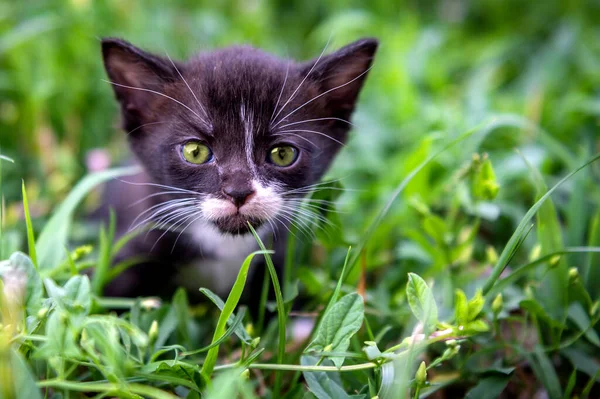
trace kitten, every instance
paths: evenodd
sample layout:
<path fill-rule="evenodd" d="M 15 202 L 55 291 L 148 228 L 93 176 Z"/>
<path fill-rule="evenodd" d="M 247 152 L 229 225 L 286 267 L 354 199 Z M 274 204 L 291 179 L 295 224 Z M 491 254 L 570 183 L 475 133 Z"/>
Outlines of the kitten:
<path fill-rule="evenodd" d="M 118 235 L 144 222 L 155 221 L 156 228 L 135 238 L 118 256 L 123 259 L 133 256 L 145 258 L 143 262 L 119 276 L 106 290 L 108 295 L 133 296 L 166 294 L 178 286 L 184 286 L 192 292 L 205 285 L 221 294 L 227 294 L 244 258 L 258 247 L 248 227 L 249 222 L 266 242 L 272 242 L 275 263 L 281 265 L 284 254 L 288 226 L 301 199 L 323 175 L 346 139 L 350 126 L 349 121 L 378 45 L 376 39 L 362 39 L 328 55 L 322 55 L 315 60 L 300 63 L 276 57 L 248 46 L 232 47 L 200 54 L 185 62 L 178 62 L 146 52 L 122 40 L 109 38 L 102 41 L 104 64 L 121 109 L 122 123 L 132 151 L 144 171 L 128 182 L 112 182 L 107 189 L 106 206 L 116 210 Z M 254 266 L 257 275 L 262 276 L 263 268 Z"/>

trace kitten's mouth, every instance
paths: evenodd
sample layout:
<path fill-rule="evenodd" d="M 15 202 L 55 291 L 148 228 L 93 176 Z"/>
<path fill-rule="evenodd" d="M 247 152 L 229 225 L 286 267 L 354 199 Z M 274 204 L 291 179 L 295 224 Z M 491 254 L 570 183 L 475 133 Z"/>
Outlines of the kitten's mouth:
<path fill-rule="evenodd" d="M 263 223 L 261 219 L 253 218 L 237 213 L 237 214 L 224 218 L 219 219 L 212 222 L 221 232 L 236 235 L 241 235 L 250 233 L 249 222 L 255 230 L 259 228 Z"/>

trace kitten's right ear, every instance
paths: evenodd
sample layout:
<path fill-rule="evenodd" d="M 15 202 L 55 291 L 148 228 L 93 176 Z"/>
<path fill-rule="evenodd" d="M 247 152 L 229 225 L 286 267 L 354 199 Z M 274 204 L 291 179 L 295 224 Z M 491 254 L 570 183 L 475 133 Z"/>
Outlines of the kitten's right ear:
<path fill-rule="evenodd" d="M 176 69 L 170 61 L 146 52 L 123 40 L 105 37 L 102 41 L 102 50 L 105 69 L 111 82 L 116 96 L 121 105 L 125 127 L 125 129 L 130 130 L 138 126 L 142 121 L 143 113 L 150 108 L 151 103 L 161 97 L 152 91 L 161 92 L 164 85 L 174 80 Z"/>

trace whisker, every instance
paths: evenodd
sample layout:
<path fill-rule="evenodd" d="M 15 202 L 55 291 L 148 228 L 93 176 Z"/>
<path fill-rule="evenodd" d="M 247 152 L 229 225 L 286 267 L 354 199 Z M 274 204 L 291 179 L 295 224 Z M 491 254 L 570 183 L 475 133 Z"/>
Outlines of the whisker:
<path fill-rule="evenodd" d="M 191 88 L 188 83 L 179 70 L 176 65 L 167 53 L 167 57 L 188 89 L 192 95 L 195 99 L 200 108 L 208 119 L 208 115 L 206 111 L 199 100 L 194 92 Z M 210 125 L 207 121 L 203 119 L 202 121 L 207 125 L 211 126 Z"/>
<path fill-rule="evenodd" d="M 298 107 L 279 120 L 276 124 L 271 127 L 274 128 L 280 123 L 298 111 L 305 106 L 311 103 L 321 97 L 328 94 L 333 91 L 339 89 L 352 83 L 363 76 L 369 72 L 372 67 L 369 68 L 351 80 L 343 84 L 328 90 L 314 97 Z"/>
<path fill-rule="evenodd" d="M 154 122 L 151 122 L 140 125 L 130 131 L 125 134 L 128 135 L 129 135 L 141 128 L 151 125 L 166 123 L 168 122 L 166 121 L 158 121 Z"/>
<path fill-rule="evenodd" d="M 284 136 L 288 135 L 296 137 L 304 140 L 314 147 L 318 147 L 318 146 L 307 138 L 296 133 L 288 133 L 284 134 L 276 134 L 273 136 Z"/>
<path fill-rule="evenodd" d="M 171 186 L 154 183 L 142 182 L 131 182 L 116 178 L 115 180 L 128 184 L 136 186 L 147 186 L 163 188 L 193 194 L 198 195 L 202 195 L 202 193 L 190 190 L 180 188 Z"/>
<path fill-rule="evenodd" d="M 275 112 L 277 112 L 278 107 L 280 103 L 281 98 L 286 85 L 289 73 L 290 62 L 288 62 L 286 70 L 286 73 L 283 84 L 280 91 L 278 99 L 275 106 L 271 117 L 269 122 L 270 124 L 272 123 L 274 118 L 275 118 Z"/>
<path fill-rule="evenodd" d="M 331 36 L 327 42 L 323 50 L 312 67 L 289 98 L 283 105 L 279 110 L 273 119 L 276 119 L 289 103 L 295 96 L 301 87 L 316 67 L 327 49 L 330 42 Z M 280 120 L 271 127 L 277 126 L 281 121 Z"/>
<path fill-rule="evenodd" d="M 312 130 L 305 130 L 299 129 L 297 130 L 287 130 L 281 131 L 276 134 L 273 135 L 276 136 L 281 136 L 280 132 L 281 133 L 300 132 L 314 133 L 315 134 L 321 135 L 335 142 L 341 144 L 339 145 L 344 146 L 346 145 L 342 142 L 324 133 Z"/>
<path fill-rule="evenodd" d="M 158 196 L 167 195 L 171 194 L 184 195 L 184 194 L 189 195 L 189 193 L 176 191 L 164 191 L 156 193 L 150 194 L 134 202 L 128 206 L 129 208 L 139 204 L 145 201 L 150 198 Z"/>
<path fill-rule="evenodd" d="M 186 206 L 191 206 L 196 202 L 193 200 L 188 200 L 184 202 L 180 202 L 173 204 L 166 205 L 164 204 L 158 204 L 163 206 L 157 210 L 155 210 L 153 214 L 146 218 L 141 222 L 135 224 L 139 218 L 140 218 L 145 214 L 153 211 L 151 209 L 146 210 L 136 217 L 132 223 L 136 226 L 130 227 L 130 231 L 134 230 L 147 223 L 156 217 L 172 209 L 181 207 Z M 165 216 L 164 214 L 161 218 Z"/>
<path fill-rule="evenodd" d="M 152 93 L 169 99 L 178 104 L 182 106 L 193 114 L 198 118 L 204 123 L 206 123 L 203 118 L 194 111 L 191 108 L 180 101 L 175 99 L 174 98 L 160 92 L 153 90 L 144 88 L 140 88 L 121 84 L 105 80 L 101 80 L 107 83 L 117 86 L 129 89 L 142 91 Z"/>
<path fill-rule="evenodd" d="M 346 123 L 351 126 L 354 126 L 354 124 L 347 120 L 341 118 L 333 117 L 324 117 L 322 118 L 308 119 L 300 121 L 288 123 L 283 125 L 279 126 L 279 128 L 283 128 L 304 123 L 311 122 L 329 120 L 333 120 L 340 121 Z"/>

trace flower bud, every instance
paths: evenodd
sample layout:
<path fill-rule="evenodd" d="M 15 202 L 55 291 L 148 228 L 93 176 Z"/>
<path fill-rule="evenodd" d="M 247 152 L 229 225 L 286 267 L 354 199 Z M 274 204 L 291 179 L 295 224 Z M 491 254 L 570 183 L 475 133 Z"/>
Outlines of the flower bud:
<path fill-rule="evenodd" d="M 501 293 L 499 293 L 495 298 L 492 303 L 491 307 L 494 314 L 495 315 L 497 316 L 499 314 L 503 307 L 503 298 Z"/>
<path fill-rule="evenodd" d="M 420 386 L 423 386 L 425 383 L 427 378 L 427 374 L 426 365 L 424 361 L 422 361 L 416 373 L 415 378 L 416 383 Z"/>

